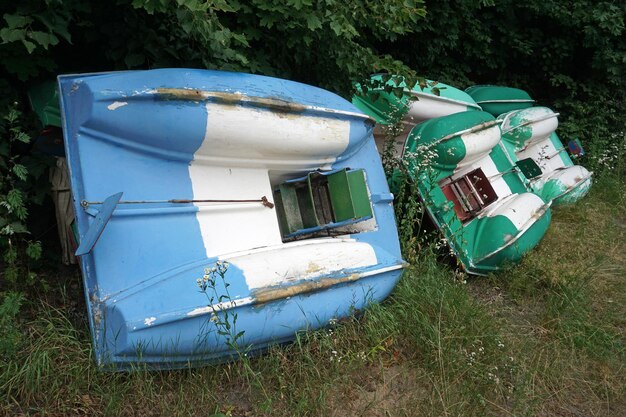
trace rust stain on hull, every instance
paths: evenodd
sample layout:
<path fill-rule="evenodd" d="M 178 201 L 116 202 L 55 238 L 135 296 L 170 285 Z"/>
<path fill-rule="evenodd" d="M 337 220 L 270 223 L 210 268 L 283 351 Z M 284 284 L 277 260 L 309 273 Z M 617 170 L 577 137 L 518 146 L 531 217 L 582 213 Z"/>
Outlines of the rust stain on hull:
<path fill-rule="evenodd" d="M 220 103 L 233 105 L 236 104 L 244 103 L 254 107 L 264 108 L 281 113 L 302 113 L 308 108 L 303 105 L 278 98 L 268 97 L 260 97 L 250 96 L 238 93 L 213 92 L 194 89 L 170 88 L 156 88 L 157 93 L 162 99 L 177 100 L 183 100 L 199 102 L 202 101 L 212 101 Z"/>
<path fill-rule="evenodd" d="M 318 281 L 307 281 L 285 287 L 275 286 L 277 287 L 268 287 L 260 289 L 254 292 L 253 296 L 257 303 L 263 304 L 273 301 L 287 298 L 298 295 L 319 291 L 341 284 L 355 281 L 361 278 L 361 274 L 353 274 L 340 278 L 324 278 Z"/>

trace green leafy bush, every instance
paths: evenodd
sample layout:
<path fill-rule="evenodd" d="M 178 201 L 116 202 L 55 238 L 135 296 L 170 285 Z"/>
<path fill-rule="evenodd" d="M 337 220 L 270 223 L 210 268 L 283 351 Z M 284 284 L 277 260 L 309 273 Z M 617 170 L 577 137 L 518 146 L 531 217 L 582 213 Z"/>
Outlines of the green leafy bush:
<path fill-rule="evenodd" d="M 42 250 L 41 243 L 31 237 L 26 224 L 29 203 L 41 203 L 45 193 L 45 188 L 38 179 L 42 176 L 45 170 L 45 164 L 38 158 L 27 154 L 27 145 L 31 142 L 31 138 L 23 129 L 24 121 L 17 102 L 13 102 L 0 110 L 0 192 L 0 253 L 4 267 L 1 276 L 9 283 L 15 284 L 23 273 L 22 281 L 28 284 L 33 282 L 35 278 L 34 272 L 28 270 L 28 264 L 27 259 L 36 260 L 40 258 Z"/>

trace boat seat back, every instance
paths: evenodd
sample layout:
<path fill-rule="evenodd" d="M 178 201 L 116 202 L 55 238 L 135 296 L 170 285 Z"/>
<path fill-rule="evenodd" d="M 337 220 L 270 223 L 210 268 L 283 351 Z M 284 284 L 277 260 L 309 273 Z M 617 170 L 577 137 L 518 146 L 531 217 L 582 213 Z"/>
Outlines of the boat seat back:
<path fill-rule="evenodd" d="M 498 199 L 496 192 L 481 168 L 477 168 L 467 174 L 445 183 L 441 183 L 441 189 L 446 198 L 454 204 L 454 210 L 459 220 L 464 221 L 472 218 L 483 209 Z"/>
<path fill-rule="evenodd" d="M 313 172 L 304 177 L 287 181 L 281 184 L 275 192 L 275 198 L 281 231 L 284 237 L 309 233 L 342 226 L 371 218 L 373 214 L 366 184 L 364 169 L 354 170 L 343 169 L 339 171 L 329 173 Z"/>

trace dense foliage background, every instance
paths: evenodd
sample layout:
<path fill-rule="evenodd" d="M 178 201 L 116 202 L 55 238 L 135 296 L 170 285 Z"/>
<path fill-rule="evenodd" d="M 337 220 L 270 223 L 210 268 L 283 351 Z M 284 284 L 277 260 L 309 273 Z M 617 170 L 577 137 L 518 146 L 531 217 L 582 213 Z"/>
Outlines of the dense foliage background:
<path fill-rule="evenodd" d="M 578 135 L 592 154 L 604 152 L 615 140 L 615 132 L 624 131 L 626 104 L 626 2 L 579 0 L 565 2 L 554 0 L 511 1 L 471 0 L 428 1 L 418 0 L 368 0 L 350 1 L 328 0 L 212 0 L 115 0 L 101 3 L 87 0 L 27 0 L 0 4 L 0 251 L 7 266 L 4 278 L 14 281 L 24 271 L 33 280 L 33 272 L 16 269 L 24 259 L 37 259 L 42 252 L 36 237 L 28 232 L 27 220 L 29 206 L 42 202 L 46 191 L 45 160 L 29 154 L 30 139 L 38 128 L 25 94 L 32 85 L 61 73 L 168 67 L 196 67 L 251 72 L 292 79 L 330 89 L 348 97 L 352 94 L 352 85 L 375 71 L 387 71 L 413 77 L 419 74 L 463 88 L 474 83 L 494 83 L 524 88 L 542 103 L 561 111 L 561 135 Z"/>

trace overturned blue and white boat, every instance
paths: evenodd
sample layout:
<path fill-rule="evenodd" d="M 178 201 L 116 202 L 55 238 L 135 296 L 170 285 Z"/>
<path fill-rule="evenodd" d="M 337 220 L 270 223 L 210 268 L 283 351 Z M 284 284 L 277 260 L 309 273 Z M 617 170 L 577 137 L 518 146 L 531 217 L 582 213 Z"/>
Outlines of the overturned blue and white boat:
<path fill-rule="evenodd" d="M 388 296 L 403 269 L 391 198 L 372 134 L 373 121 L 345 100 L 325 90 L 285 80 L 245 74 L 200 70 L 167 69 L 147 71 L 59 76 L 65 145 L 77 220 L 80 258 L 97 364 L 119 370 L 141 362 L 155 368 L 174 368 L 228 359 L 240 350 L 257 349 L 292 339 L 297 331 L 319 327 Z"/>

